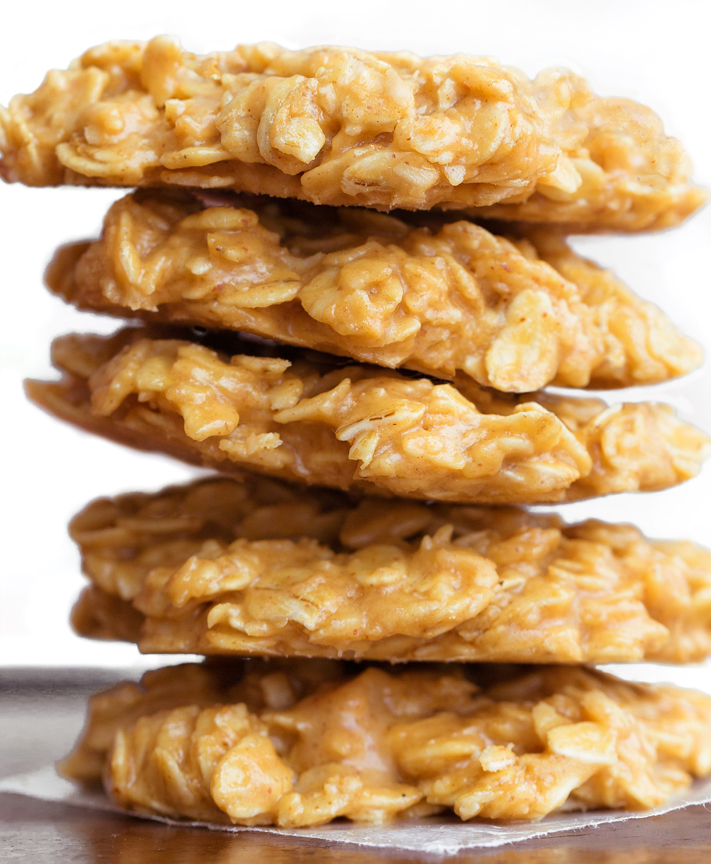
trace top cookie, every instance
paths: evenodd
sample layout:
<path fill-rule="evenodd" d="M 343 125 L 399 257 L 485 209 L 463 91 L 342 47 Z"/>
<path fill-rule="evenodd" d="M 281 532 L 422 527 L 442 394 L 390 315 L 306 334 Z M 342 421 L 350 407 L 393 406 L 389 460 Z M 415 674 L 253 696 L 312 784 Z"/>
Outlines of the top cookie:
<path fill-rule="evenodd" d="M 678 224 L 704 201 L 704 193 L 688 183 L 689 163 L 679 143 L 665 136 L 660 121 L 651 110 L 626 99 L 596 97 L 581 78 L 564 70 L 547 70 L 531 82 L 521 72 L 488 59 L 460 55 L 423 59 L 408 53 L 385 54 L 326 47 L 293 52 L 265 43 L 199 57 L 184 51 L 176 41 L 161 36 L 145 44 L 114 42 L 88 51 L 66 71 L 52 71 L 34 94 L 16 97 L 0 113 L 0 174 L 7 180 L 33 185 L 82 184 L 230 188 L 327 204 L 368 206 L 380 209 L 478 208 L 477 213 L 508 219 L 568 223 L 578 229 L 654 230 Z"/>

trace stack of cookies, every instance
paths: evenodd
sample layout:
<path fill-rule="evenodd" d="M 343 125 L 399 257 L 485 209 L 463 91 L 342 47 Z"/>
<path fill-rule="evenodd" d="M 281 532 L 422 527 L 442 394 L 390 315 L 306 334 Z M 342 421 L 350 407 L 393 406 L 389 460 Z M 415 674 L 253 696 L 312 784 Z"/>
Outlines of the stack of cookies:
<path fill-rule="evenodd" d="M 314 826 L 338 817 L 374 822 L 453 811 L 461 818 L 536 819 L 558 808 L 652 808 L 711 769 L 711 697 L 670 687 L 629 684 L 593 669 L 594 664 L 646 660 L 685 664 L 711 655 L 711 554 L 690 542 L 649 540 L 628 524 L 566 524 L 559 516 L 520 507 L 667 488 L 697 474 L 710 441 L 662 403 L 609 404 L 597 398 L 546 393 L 544 387 L 611 389 L 666 381 L 698 367 L 702 353 L 658 310 L 566 244 L 565 232 L 653 230 L 680 224 L 705 198 L 689 181 L 685 154 L 649 109 L 626 100 L 598 97 L 573 73 L 549 69 L 534 80 L 490 60 L 462 56 L 429 58 L 332 48 L 292 52 L 267 43 L 197 58 L 166 37 L 143 44 L 111 43 L 91 51 L 0 112 L 0 173 L 9 182 L 140 187 L 108 210 L 101 239 L 61 247 L 48 269 L 48 288 L 72 305 L 132 320 L 113 336 L 69 335 L 52 346 L 60 381 L 28 383 L 29 398 L 62 420 L 139 449 L 159 451 L 219 472 L 183 487 L 94 501 L 70 525 L 90 582 L 73 611 L 73 626 L 83 636 L 134 641 L 143 652 L 205 654 L 206 662 L 166 668 L 92 698 L 85 732 L 61 770 L 75 779 L 103 782 L 114 800 L 136 811 L 245 825 Z"/>

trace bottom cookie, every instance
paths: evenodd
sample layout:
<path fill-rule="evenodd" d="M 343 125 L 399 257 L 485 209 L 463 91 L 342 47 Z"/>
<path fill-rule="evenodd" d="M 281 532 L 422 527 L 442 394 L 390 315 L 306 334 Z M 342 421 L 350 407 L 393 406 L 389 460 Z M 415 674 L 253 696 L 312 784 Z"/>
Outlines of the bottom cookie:
<path fill-rule="evenodd" d="M 253 661 L 220 665 L 187 664 L 146 673 L 140 684 L 124 683 L 91 698 L 86 727 L 72 754 L 59 768 L 64 775 L 91 783 L 101 779 L 114 800 L 130 810 L 221 823 L 291 827 L 319 825 L 340 817 L 373 823 L 452 810 L 462 819 L 538 819 L 557 809 L 621 808 L 635 810 L 658 806 L 697 777 L 711 775 L 711 697 L 674 687 L 631 684 L 585 667 L 531 667 L 524 673 L 505 666 L 421 666 L 415 671 L 315 660 Z"/>

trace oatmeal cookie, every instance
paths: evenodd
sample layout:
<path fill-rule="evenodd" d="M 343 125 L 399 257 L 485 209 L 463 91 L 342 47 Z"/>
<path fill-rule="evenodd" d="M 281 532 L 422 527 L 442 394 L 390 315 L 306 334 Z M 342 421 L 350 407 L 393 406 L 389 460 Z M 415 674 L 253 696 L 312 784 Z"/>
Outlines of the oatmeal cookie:
<path fill-rule="evenodd" d="M 410 53 L 371 53 L 349 48 L 319 47 L 293 52 L 267 42 L 199 57 L 183 50 L 175 40 L 162 36 L 145 43 L 112 42 L 89 50 L 65 71 L 52 70 L 34 94 L 16 96 L 0 114 L 0 172 L 5 179 L 33 185 L 82 184 L 226 188 L 328 204 L 412 209 L 477 207 L 496 217 L 570 223 L 578 229 L 599 228 L 630 230 L 656 229 L 678 224 L 704 202 L 704 193 L 690 184 L 688 159 L 677 141 L 666 136 L 659 118 L 648 108 L 627 99 L 597 97 L 581 77 L 561 69 L 546 70 L 531 81 L 521 72 L 491 59 L 459 55 L 424 59 Z"/>
<path fill-rule="evenodd" d="M 488 661 L 526 663 L 694 662 L 711 655 L 711 553 L 692 543 L 649 541 L 634 527 L 593 521 L 568 526 L 554 514 L 533 514 L 513 508 L 487 508 L 365 498 L 357 502 L 334 491 L 297 488 L 276 480 L 248 475 L 240 482 L 225 478 L 204 480 L 151 495 L 135 493 L 95 501 L 73 519 L 69 531 L 81 550 L 84 571 L 91 581 L 74 610 L 73 625 L 81 635 L 136 641 L 144 653 L 179 653 L 337 657 L 391 661 Z"/>
<path fill-rule="evenodd" d="M 676 418 L 670 407 L 653 403 L 631 403 L 609 407 L 601 400 L 556 396 L 544 393 L 516 397 L 482 389 L 465 377 L 457 377 L 455 386 L 362 365 L 338 366 L 326 355 L 297 355 L 293 363 L 276 355 L 276 347 L 241 343 L 250 354 L 232 353 L 239 343 L 232 338 L 229 357 L 194 341 L 151 338 L 151 329 L 134 327 L 110 337 L 73 335 L 54 341 L 53 360 L 66 376 L 58 383 L 28 382 L 29 397 L 57 416 L 102 435 L 142 449 L 166 452 L 193 463 L 228 471 L 244 468 L 309 483 L 386 495 L 476 503 L 540 503 L 575 500 L 615 492 L 663 489 L 695 476 L 711 447 L 707 436 Z"/>
<path fill-rule="evenodd" d="M 304 665 L 251 663 L 239 671 L 191 666 L 175 667 L 146 674 L 140 685 L 124 683 L 92 699 L 84 734 L 63 769 L 67 776 L 98 781 L 103 771 L 104 785 L 114 801 L 130 810 L 223 823 L 300 827 L 323 824 L 337 818 L 374 823 L 453 810 L 461 819 L 538 819 L 557 809 L 617 808 L 635 810 L 657 807 L 696 778 L 711 774 L 711 697 L 670 686 L 632 684 L 598 672 L 577 668 L 545 667 L 492 684 L 477 684 L 487 672 L 477 667 L 423 668 L 398 672 L 371 666 L 362 671 L 338 664 L 303 677 Z"/>
<path fill-rule="evenodd" d="M 702 362 L 701 348 L 680 335 L 658 308 L 637 298 L 609 272 L 576 255 L 560 236 L 544 229 L 512 242 L 466 220 L 419 229 L 391 216 L 355 208 L 329 208 L 260 201 L 256 203 L 228 196 L 204 208 L 196 197 L 143 192 L 114 203 L 105 220 L 102 238 L 93 244 L 72 244 L 59 250 L 46 274 L 50 289 L 81 308 L 118 315 L 236 330 L 392 368 L 405 367 L 446 379 L 461 371 L 482 385 L 510 392 L 528 393 L 550 383 L 566 387 L 622 387 L 666 380 L 690 371 Z"/>

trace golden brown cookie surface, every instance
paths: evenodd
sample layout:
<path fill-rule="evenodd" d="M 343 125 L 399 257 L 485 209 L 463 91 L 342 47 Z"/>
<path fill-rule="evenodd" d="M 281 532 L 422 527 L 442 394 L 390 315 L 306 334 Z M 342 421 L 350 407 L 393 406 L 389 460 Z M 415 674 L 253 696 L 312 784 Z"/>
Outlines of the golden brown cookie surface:
<path fill-rule="evenodd" d="M 622 387 L 668 380 L 698 367 L 702 358 L 700 347 L 680 335 L 660 310 L 636 297 L 609 272 L 576 255 L 559 235 L 542 228 L 513 243 L 465 220 L 418 228 L 393 217 L 356 208 L 324 208 L 213 195 L 204 209 L 196 196 L 142 192 L 115 203 L 107 214 L 101 241 L 60 248 L 47 274 L 49 288 L 77 306 L 116 315 L 241 331 L 390 368 L 405 367 L 446 379 L 462 371 L 479 384 L 508 392 L 531 392 L 552 383 L 564 387 Z"/>
<path fill-rule="evenodd" d="M 146 43 L 111 43 L 89 50 L 66 71 L 51 71 L 35 94 L 15 97 L 0 114 L 0 169 L 5 179 L 37 185 L 68 183 L 140 186 L 171 185 L 235 189 L 326 204 L 427 209 L 433 206 L 491 208 L 496 217 L 572 223 L 582 227 L 634 230 L 666 227 L 679 223 L 704 201 L 704 193 L 689 184 L 689 164 L 679 143 L 665 136 L 661 122 L 651 110 L 629 100 L 595 96 L 582 78 L 564 70 L 546 70 L 531 82 L 521 72 L 488 59 L 463 56 L 423 58 L 407 53 L 388 54 L 327 47 L 293 52 L 265 43 L 199 57 L 184 51 L 176 41 L 161 36 Z"/>
<path fill-rule="evenodd" d="M 70 531 L 82 552 L 83 568 L 91 583 L 73 612 L 73 626 L 82 635 L 136 641 L 144 652 L 363 658 L 392 661 L 468 661 L 533 663 L 680 662 L 698 661 L 711 654 L 711 624 L 705 599 L 711 589 L 711 553 L 692 543 L 649 541 L 634 527 L 593 521 L 568 526 L 553 514 L 529 514 L 523 510 L 366 499 L 357 502 L 325 490 L 305 489 L 250 475 L 243 481 L 211 479 L 149 495 L 136 493 L 93 502 L 72 521 Z"/>
<path fill-rule="evenodd" d="M 59 383 L 28 382 L 29 396 L 52 413 L 91 431 L 143 449 L 163 451 L 195 463 L 228 471 L 246 467 L 268 474 L 336 488 L 465 503 L 541 503 L 581 499 L 614 492 L 663 489 L 695 476 L 711 445 L 704 434 L 677 419 L 670 407 L 653 403 L 633 403 L 609 407 L 601 400 L 534 394 L 518 397 L 487 391 L 458 376 L 455 386 L 366 366 L 340 366 L 326 355 L 300 354 L 291 362 L 274 355 L 276 349 L 256 343 L 240 343 L 244 354 L 221 354 L 194 341 L 156 338 L 149 328 L 128 328 L 111 337 L 71 336 L 54 341 L 53 361 L 68 374 Z"/>
<path fill-rule="evenodd" d="M 265 824 L 293 827 L 322 824 L 339 817 L 376 823 L 451 809 L 461 818 L 537 819 L 560 807 L 644 809 L 657 806 L 696 777 L 711 774 L 711 698 L 668 686 L 637 686 L 594 671 L 551 667 L 512 677 L 492 686 L 478 687 L 476 667 L 418 669 L 395 674 L 383 668 L 311 667 L 283 662 L 274 665 L 248 664 L 245 673 L 196 666 L 174 667 L 146 674 L 141 685 L 123 684 L 93 698 L 84 734 L 63 769 L 67 775 L 97 781 L 103 765 L 106 789 L 125 808 L 171 816 L 250 825 Z"/>

